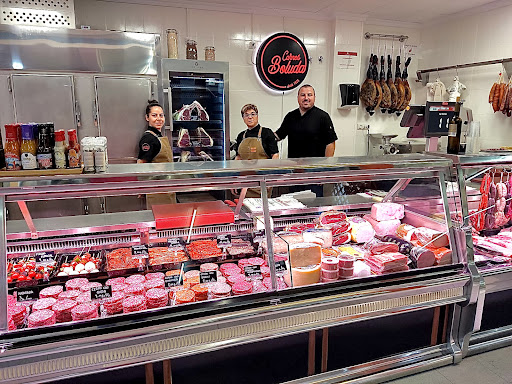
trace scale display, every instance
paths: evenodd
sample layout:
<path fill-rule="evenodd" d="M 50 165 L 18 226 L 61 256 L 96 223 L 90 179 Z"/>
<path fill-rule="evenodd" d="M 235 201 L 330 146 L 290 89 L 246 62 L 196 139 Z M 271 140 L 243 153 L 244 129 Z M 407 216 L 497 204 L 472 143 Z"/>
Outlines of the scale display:
<path fill-rule="evenodd" d="M 456 108 L 457 102 L 433 102 L 427 101 L 425 108 L 425 120 L 424 129 L 425 137 L 439 137 L 448 135 L 449 121 L 457 114 Z"/>

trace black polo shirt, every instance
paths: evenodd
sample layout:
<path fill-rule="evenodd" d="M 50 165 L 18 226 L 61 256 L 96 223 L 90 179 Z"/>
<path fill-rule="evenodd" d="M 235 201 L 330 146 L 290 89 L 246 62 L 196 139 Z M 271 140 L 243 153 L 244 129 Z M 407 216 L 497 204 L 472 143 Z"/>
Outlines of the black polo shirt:
<path fill-rule="evenodd" d="M 147 130 L 154 132 L 158 137 L 154 135 L 145 131 L 139 142 L 139 150 L 138 159 L 144 160 L 147 162 L 152 162 L 155 157 L 157 156 L 161 149 L 161 144 L 158 138 L 163 136 L 160 131 L 154 127 L 148 126 Z"/>
<path fill-rule="evenodd" d="M 282 140 L 288 137 L 288 158 L 313 157 L 324 157 L 326 146 L 331 143 L 335 142 L 337 138 L 331 118 L 325 111 L 314 106 L 302 116 L 299 109 L 293 110 L 286 115 L 280 127 L 276 132 L 277 136 Z"/>
<path fill-rule="evenodd" d="M 262 127 L 261 138 L 263 148 L 266 154 L 271 158 L 275 154 L 279 152 L 276 138 L 274 132 L 268 128 Z M 244 132 L 246 138 L 258 137 L 258 134 L 260 127 L 259 123 L 258 125 L 254 127 L 241 132 L 237 137 L 235 150 L 237 155 L 239 155 L 238 149 L 244 137 Z"/>

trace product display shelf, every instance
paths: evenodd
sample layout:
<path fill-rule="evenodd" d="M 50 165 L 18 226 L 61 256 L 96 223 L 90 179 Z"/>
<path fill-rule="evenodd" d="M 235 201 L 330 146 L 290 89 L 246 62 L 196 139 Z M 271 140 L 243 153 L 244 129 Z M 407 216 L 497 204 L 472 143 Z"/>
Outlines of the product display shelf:
<path fill-rule="evenodd" d="M 38 328 L 28 328 L 7 332 L 6 311 L 0 311 L 0 327 L 4 330 L 0 336 L 3 353 L 0 363 L 0 378 L 4 383 L 41 382 L 186 356 L 227 347 L 367 320 L 371 322 L 384 317 L 442 307 L 448 308 L 445 321 L 450 324 L 440 343 L 434 342 L 431 347 L 414 351 L 416 358 L 426 370 L 437 364 L 458 361 L 463 342 L 468 333 L 460 319 L 464 308 L 472 301 L 471 278 L 465 267 L 465 247 L 460 248 L 461 231 L 452 225 L 449 215 L 444 225 L 449 232 L 453 258 L 451 265 L 297 287 L 219 299 Z M 450 160 L 420 155 L 403 155 L 386 157 L 240 161 L 228 161 L 200 164 L 145 164 L 136 168 L 118 165 L 111 165 L 105 175 L 80 175 L 71 179 L 49 178 L 4 184 L 0 191 L 0 203 L 35 200 L 142 194 L 164 192 L 277 186 L 387 180 L 392 186 L 387 196 L 391 200 L 402 200 L 401 189 L 406 183 L 400 180 L 435 178 L 440 188 L 435 204 L 448 212 L 449 203 L 443 183 L 451 165 Z M 6 309 L 7 289 L 5 270 L 7 257 L 29 247 L 29 251 L 61 246 L 67 249 L 78 249 L 86 244 L 111 248 L 117 246 L 120 237 L 126 244 L 156 243 L 173 236 L 184 237 L 188 228 L 156 231 L 150 211 L 77 217 L 55 217 L 49 220 L 30 219 L 25 223 L 2 220 L 0 259 L 0 296 L 2 307 Z M 250 234 L 256 225 L 254 220 L 244 219 L 231 223 L 203 228 L 194 228 L 190 236 L 207 237 L 220 233 Z M 309 220 L 336 205 L 319 203 L 318 208 L 281 217 L 283 223 L 288 220 Z M 380 375 L 392 368 L 405 370 L 412 361 L 409 353 L 396 356 L 392 363 L 381 365 Z M 263 196 L 266 240 L 272 242 L 267 198 Z M 349 214 L 368 212 L 370 204 L 363 201 L 362 206 L 342 206 Z M 268 263 L 271 271 L 272 287 L 277 287 L 273 253 L 269 247 Z M 426 211 L 407 209 L 406 220 L 419 220 Z"/>

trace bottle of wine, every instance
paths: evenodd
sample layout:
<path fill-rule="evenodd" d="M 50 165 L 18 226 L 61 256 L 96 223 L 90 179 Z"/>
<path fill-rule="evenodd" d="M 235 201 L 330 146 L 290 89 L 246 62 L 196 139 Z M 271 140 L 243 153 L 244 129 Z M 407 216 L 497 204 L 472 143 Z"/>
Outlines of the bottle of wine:
<path fill-rule="evenodd" d="M 459 109 L 457 105 L 457 114 L 449 121 L 448 140 L 447 153 L 452 154 L 458 154 L 460 149 L 460 141 L 462 126 L 462 120 L 458 114 Z"/>

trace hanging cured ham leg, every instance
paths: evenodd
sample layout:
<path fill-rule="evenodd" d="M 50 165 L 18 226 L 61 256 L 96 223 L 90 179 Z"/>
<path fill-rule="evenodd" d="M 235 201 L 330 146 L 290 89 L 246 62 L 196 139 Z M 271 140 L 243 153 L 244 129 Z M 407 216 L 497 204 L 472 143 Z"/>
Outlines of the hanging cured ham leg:
<path fill-rule="evenodd" d="M 410 86 L 407 79 L 408 79 L 408 74 L 407 69 L 411 61 L 411 58 L 408 58 L 405 63 L 403 72 L 402 73 L 402 83 L 404 87 L 404 100 L 400 107 L 399 106 L 397 114 L 399 117 L 401 111 L 405 110 L 410 103 L 412 96 L 412 94 Z"/>
<path fill-rule="evenodd" d="M 373 105 L 374 105 L 377 94 L 377 91 L 375 83 L 373 79 L 372 67 L 373 59 L 373 54 L 372 54 L 369 61 L 369 66 L 367 72 L 367 77 L 361 87 L 360 99 L 368 112 L 371 110 Z"/>
<path fill-rule="evenodd" d="M 394 112 L 397 106 L 398 100 L 399 98 L 397 89 L 393 81 L 392 76 L 393 78 L 392 71 L 392 60 L 391 55 L 388 55 L 388 63 L 387 80 L 387 84 L 390 90 L 391 102 L 390 108 L 389 106 L 388 109 L 388 113 L 390 114 Z"/>
<path fill-rule="evenodd" d="M 396 90 L 397 88 L 398 98 L 397 105 L 395 109 L 398 110 L 404 101 L 405 97 L 405 88 L 402 81 L 400 67 L 400 56 L 397 56 L 396 61 L 395 82 Z"/>
<path fill-rule="evenodd" d="M 380 109 L 382 113 L 385 113 L 387 109 L 391 107 L 391 92 L 389 87 L 386 81 L 385 77 L 384 60 L 384 56 L 381 56 L 381 63 L 380 80 L 380 84 L 382 91 L 382 100 L 380 104 Z"/>

